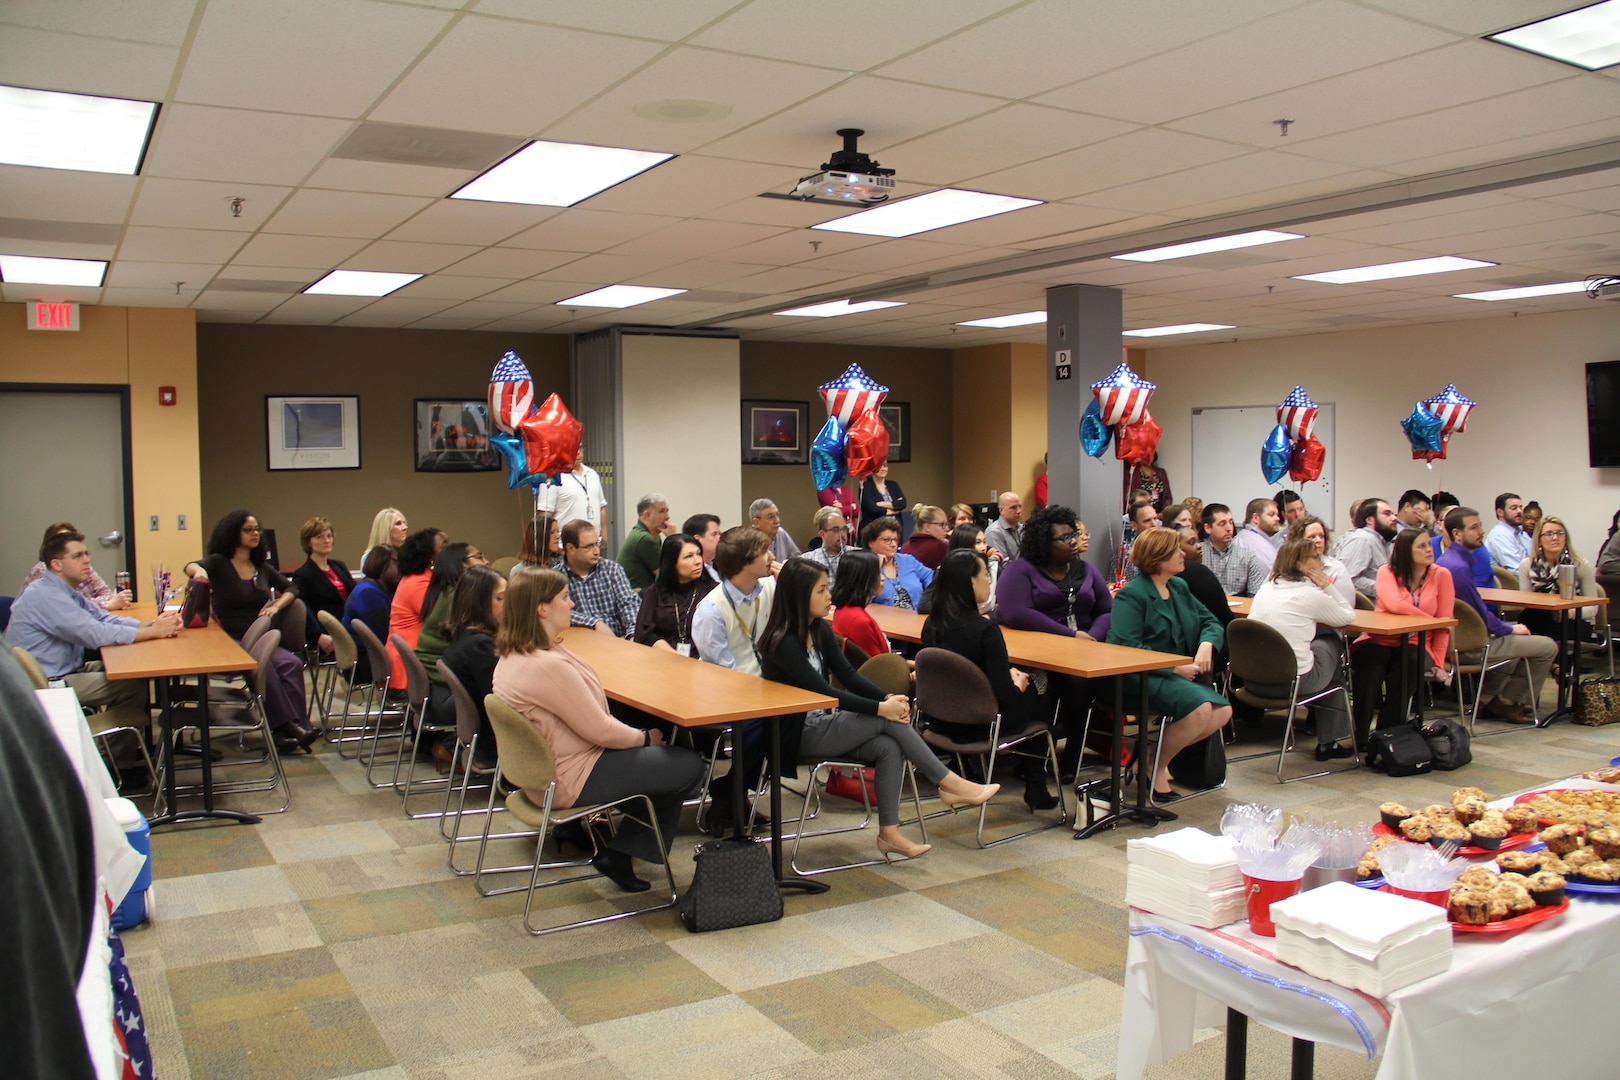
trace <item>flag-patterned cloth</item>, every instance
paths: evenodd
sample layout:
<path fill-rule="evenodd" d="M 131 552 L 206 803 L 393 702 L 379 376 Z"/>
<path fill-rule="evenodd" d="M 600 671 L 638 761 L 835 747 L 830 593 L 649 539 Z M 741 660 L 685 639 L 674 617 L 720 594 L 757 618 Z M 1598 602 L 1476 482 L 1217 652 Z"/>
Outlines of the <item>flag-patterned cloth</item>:
<path fill-rule="evenodd" d="M 1125 424 L 1134 424 L 1142 418 L 1156 385 L 1139 377 L 1126 364 L 1121 363 L 1107 378 L 1091 386 L 1100 409 L 1102 422 L 1109 427 Z"/>
<path fill-rule="evenodd" d="M 847 429 L 854 420 L 865 413 L 876 409 L 888 394 L 890 388 L 876 382 L 857 364 L 851 364 L 849 368 L 836 379 L 817 388 L 825 403 L 830 417 L 834 417 Z"/>
<path fill-rule="evenodd" d="M 1442 422 L 1445 435 L 1463 432 L 1470 412 L 1477 403 L 1467 398 L 1458 391 L 1454 384 L 1447 384 L 1444 390 L 1423 402 Z"/>
<path fill-rule="evenodd" d="M 155 1075 L 153 1062 L 144 1027 L 144 1018 L 134 984 L 125 962 L 121 939 L 116 931 L 109 928 L 108 941 L 111 948 L 110 968 L 115 1034 L 124 1054 L 121 1080 L 151 1080 Z"/>
<path fill-rule="evenodd" d="M 1318 406 L 1301 386 L 1296 385 L 1293 389 L 1277 408 L 1277 421 L 1286 427 L 1292 440 L 1302 443 L 1313 435 Z"/>
<path fill-rule="evenodd" d="M 533 404 L 533 387 L 531 374 L 517 353 L 508 351 L 500 360 L 491 374 L 488 396 L 489 413 L 494 423 L 504 432 L 515 433 L 518 426 L 530 414 Z"/>

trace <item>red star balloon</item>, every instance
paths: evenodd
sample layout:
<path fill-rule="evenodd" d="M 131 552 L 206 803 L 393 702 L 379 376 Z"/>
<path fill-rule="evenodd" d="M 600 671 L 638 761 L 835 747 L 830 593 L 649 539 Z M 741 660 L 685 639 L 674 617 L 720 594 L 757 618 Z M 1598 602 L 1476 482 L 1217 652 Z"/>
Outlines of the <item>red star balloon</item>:
<path fill-rule="evenodd" d="M 524 444 L 527 473 L 534 474 L 555 475 L 572 470 L 579 453 L 583 426 L 569 411 L 558 394 L 554 392 L 541 404 L 536 412 L 517 425 Z"/>
<path fill-rule="evenodd" d="M 1121 425 L 1116 428 L 1115 454 L 1118 459 L 1134 465 L 1152 464 L 1158 443 L 1162 435 L 1162 429 L 1153 418 L 1150 412 L 1144 409 L 1140 420 L 1134 423 Z"/>
<path fill-rule="evenodd" d="M 849 476 L 854 477 L 864 477 L 872 475 L 886 462 L 889 445 L 889 433 L 874 409 L 858 416 L 847 428 L 846 459 Z"/>

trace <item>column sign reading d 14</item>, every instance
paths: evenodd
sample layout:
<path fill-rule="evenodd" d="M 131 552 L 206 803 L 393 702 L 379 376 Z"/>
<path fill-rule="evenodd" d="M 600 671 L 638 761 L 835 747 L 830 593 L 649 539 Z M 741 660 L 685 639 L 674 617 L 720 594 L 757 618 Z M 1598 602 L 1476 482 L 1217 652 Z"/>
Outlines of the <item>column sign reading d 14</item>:
<path fill-rule="evenodd" d="M 27 329 L 32 330 L 65 331 L 78 331 L 80 327 L 80 304 L 73 302 L 29 301 L 26 306 L 27 310 Z"/>
<path fill-rule="evenodd" d="M 1061 381 L 1071 379 L 1071 363 L 1072 351 L 1066 349 L 1054 351 L 1055 379 Z"/>

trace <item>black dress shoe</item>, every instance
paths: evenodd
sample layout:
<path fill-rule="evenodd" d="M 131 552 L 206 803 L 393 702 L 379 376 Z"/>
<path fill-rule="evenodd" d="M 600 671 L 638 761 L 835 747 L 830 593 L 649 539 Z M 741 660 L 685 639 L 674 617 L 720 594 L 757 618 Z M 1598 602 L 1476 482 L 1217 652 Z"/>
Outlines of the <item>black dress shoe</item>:
<path fill-rule="evenodd" d="M 307 745 L 300 741 L 300 736 L 291 732 L 278 731 L 273 733 L 274 744 L 279 754 L 284 755 L 295 755 L 300 752 L 307 752 Z"/>
<path fill-rule="evenodd" d="M 600 873 L 611 880 L 623 891 L 629 893 L 645 892 L 651 889 L 651 883 L 634 875 L 632 858 L 625 853 L 606 848 L 591 859 L 591 865 Z"/>
<path fill-rule="evenodd" d="M 1323 762 L 1336 759 L 1346 759 L 1356 756 L 1356 752 L 1353 748 L 1335 743 L 1324 745 L 1318 745 L 1315 751 L 1315 760 Z"/>
<path fill-rule="evenodd" d="M 1176 801 L 1184 797 L 1173 789 L 1167 792 L 1162 792 L 1155 790 L 1153 793 L 1153 801 L 1156 803 L 1166 803 Z"/>
<path fill-rule="evenodd" d="M 559 855 L 563 853 L 566 846 L 571 845 L 583 853 L 591 853 L 596 850 L 584 822 L 574 821 L 556 826 L 553 835 Z"/>
<path fill-rule="evenodd" d="M 1043 781 L 1026 781 L 1023 800 L 1032 812 L 1052 809 L 1058 805 L 1059 797 L 1048 791 Z"/>

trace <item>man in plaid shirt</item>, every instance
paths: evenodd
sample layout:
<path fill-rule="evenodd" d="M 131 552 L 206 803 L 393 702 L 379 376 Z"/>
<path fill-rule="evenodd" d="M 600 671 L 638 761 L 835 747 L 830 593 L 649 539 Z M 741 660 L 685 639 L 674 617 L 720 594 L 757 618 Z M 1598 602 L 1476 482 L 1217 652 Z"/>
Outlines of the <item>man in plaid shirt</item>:
<path fill-rule="evenodd" d="M 640 597 L 632 587 L 623 568 L 611 560 L 602 560 L 599 535 L 591 523 L 582 518 L 564 524 L 561 533 L 564 554 L 561 567 L 567 577 L 569 595 L 575 606 L 571 615 L 572 625 L 587 626 L 625 639 L 633 632 L 639 611 Z"/>

